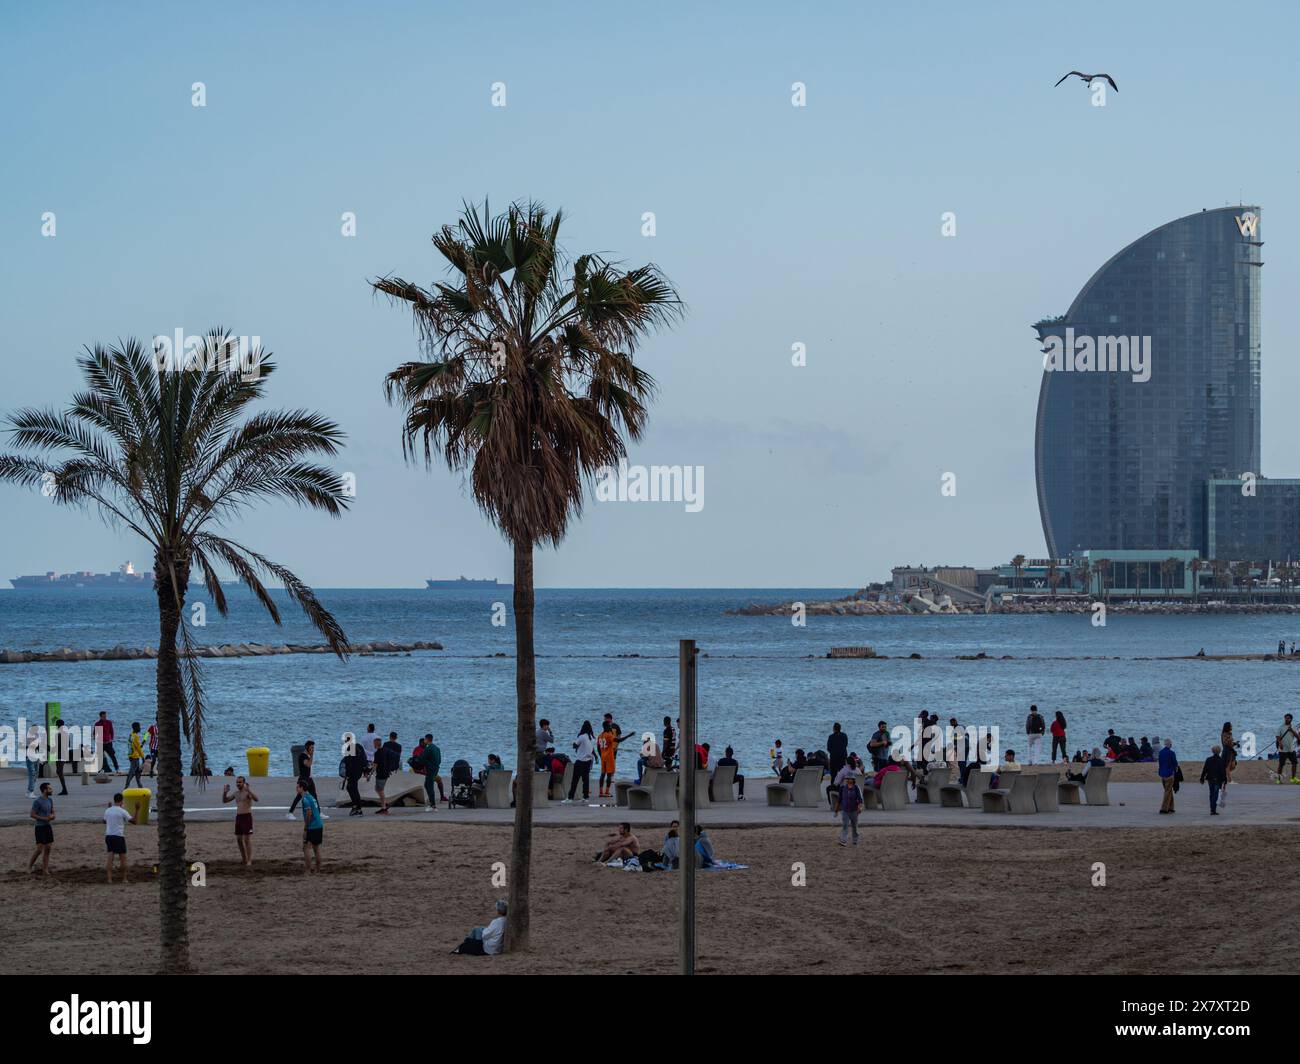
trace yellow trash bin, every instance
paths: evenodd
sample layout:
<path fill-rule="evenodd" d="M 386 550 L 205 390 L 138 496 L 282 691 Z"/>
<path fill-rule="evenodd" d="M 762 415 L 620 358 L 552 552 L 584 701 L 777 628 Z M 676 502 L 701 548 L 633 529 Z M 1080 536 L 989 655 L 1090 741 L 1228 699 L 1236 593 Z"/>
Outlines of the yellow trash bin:
<path fill-rule="evenodd" d="M 269 748 L 263 747 L 247 748 L 248 773 L 249 777 L 264 777 L 268 775 L 270 754 Z"/>
<path fill-rule="evenodd" d="M 137 823 L 143 825 L 149 822 L 151 791 L 147 788 L 129 788 L 123 791 L 123 802 L 124 808 L 135 816 Z"/>

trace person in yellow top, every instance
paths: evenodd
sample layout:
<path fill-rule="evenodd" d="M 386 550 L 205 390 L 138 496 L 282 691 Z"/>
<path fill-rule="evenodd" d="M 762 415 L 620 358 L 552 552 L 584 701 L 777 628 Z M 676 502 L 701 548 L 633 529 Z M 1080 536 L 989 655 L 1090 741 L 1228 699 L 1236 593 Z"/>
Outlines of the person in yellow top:
<path fill-rule="evenodd" d="M 606 722 L 597 742 L 601 765 L 599 797 L 611 797 L 616 765 L 617 750 L 621 742 L 633 737 L 633 732 L 621 736 L 617 726 L 612 720 Z"/>
<path fill-rule="evenodd" d="M 144 739 L 140 722 L 133 722 L 131 732 L 128 739 L 128 749 L 129 767 L 124 788 L 130 788 L 133 776 L 136 781 L 136 786 L 142 786 L 141 772 L 144 755 Z"/>

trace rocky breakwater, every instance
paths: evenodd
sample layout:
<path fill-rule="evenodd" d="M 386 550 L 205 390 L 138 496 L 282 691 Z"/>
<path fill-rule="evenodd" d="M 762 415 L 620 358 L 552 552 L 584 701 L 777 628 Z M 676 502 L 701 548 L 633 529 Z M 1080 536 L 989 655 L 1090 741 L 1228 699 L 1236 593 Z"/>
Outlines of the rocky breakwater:
<path fill-rule="evenodd" d="M 868 616 L 889 615 L 983 613 L 983 606 L 974 608 L 954 603 L 946 596 L 942 596 L 936 601 L 917 595 L 910 595 L 903 602 L 883 601 L 852 597 L 828 601 L 816 601 L 776 604 L 752 604 L 726 611 L 728 615 L 753 616 L 792 616 L 802 609 L 805 616 Z"/>
<path fill-rule="evenodd" d="M 0 664 L 18 664 L 60 662 L 112 661 L 156 659 L 158 655 L 155 647 L 128 647 L 119 645 L 112 648 L 78 650 L 66 647 L 51 651 L 0 650 Z M 334 651 L 326 644 L 302 645 L 295 644 L 275 645 L 243 643 L 197 647 L 193 655 L 200 658 L 230 658 L 265 657 L 294 654 L 328 654 Z M 429 641 L 406 643 L 376 641 L 349 645 L 347 653 L 359 656 L 407 654 L 417 651 L 443 650 L 442 644 Z"/>

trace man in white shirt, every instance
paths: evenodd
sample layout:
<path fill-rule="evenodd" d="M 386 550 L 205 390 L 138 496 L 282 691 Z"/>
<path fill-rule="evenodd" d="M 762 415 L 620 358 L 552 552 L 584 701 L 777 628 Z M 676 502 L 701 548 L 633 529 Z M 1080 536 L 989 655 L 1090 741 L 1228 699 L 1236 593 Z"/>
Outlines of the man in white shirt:
<path fill-rule="evenodd" d="M 106 870 L 108 883 L 112 884 L 114 856 L 119 857 L 123 884 L 128 883 L 128 873 L 125 825 L 137 823 L 136 816 L 125 809 L 123 804 L 124 796 L 121 792 L 114 794 L 112 803 L 105 811 Z"/>

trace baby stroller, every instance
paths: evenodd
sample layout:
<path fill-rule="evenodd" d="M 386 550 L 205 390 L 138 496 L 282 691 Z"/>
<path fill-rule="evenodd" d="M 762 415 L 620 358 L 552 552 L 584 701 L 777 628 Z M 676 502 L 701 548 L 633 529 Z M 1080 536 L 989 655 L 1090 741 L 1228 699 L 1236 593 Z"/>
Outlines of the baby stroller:
<path fill-rule="evenodd" d="M 465 760 L 461 759 L 454 762 L 451 771 L 451 785 L 448 800 L 448 807 L 453 808 L 458 805 L 473 809 L 476 803 L 473 793 L 473 774 L 470 764 Z"/>

